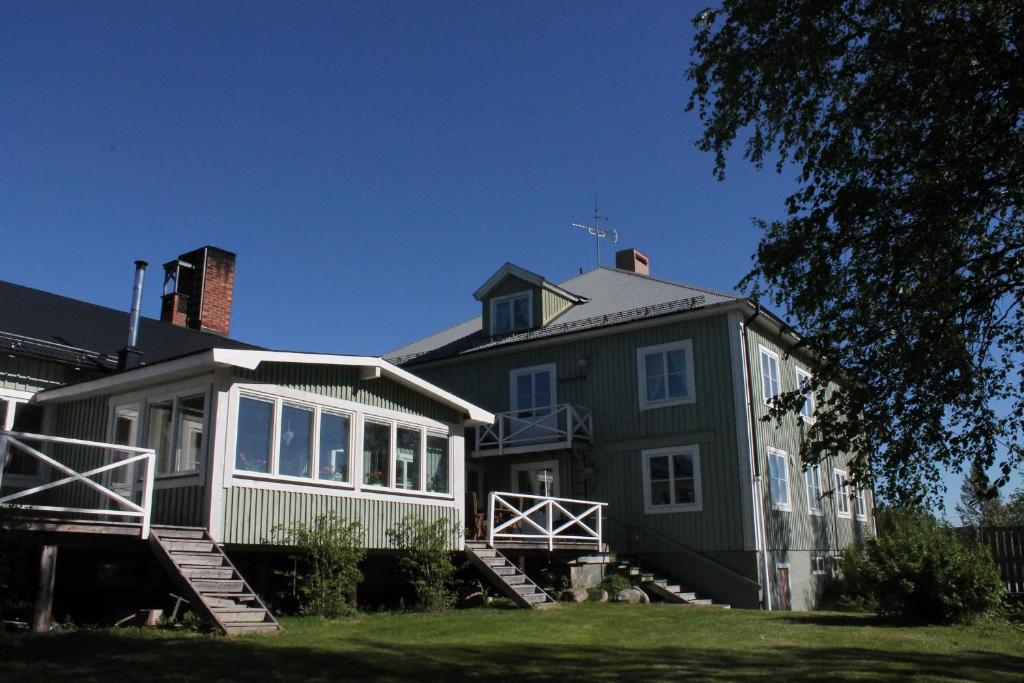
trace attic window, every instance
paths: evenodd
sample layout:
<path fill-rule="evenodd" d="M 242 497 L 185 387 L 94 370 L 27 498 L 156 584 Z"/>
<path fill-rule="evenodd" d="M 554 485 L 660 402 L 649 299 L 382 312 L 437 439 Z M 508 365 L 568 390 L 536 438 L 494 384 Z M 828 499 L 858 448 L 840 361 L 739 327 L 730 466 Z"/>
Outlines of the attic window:
<path fill-rule="evenodd" d="M 532 296 L 530 292 L 520 292 L 514 294 L 492 298 L 490 304 L 491 334 L 496 335 L 529 328 L 532 326 Z"/>

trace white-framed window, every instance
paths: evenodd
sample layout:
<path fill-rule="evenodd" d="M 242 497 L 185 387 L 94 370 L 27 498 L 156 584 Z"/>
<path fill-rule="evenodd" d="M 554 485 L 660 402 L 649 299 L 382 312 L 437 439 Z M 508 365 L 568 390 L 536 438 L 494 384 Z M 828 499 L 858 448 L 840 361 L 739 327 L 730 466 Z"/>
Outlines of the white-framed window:
<path fill-rule="evenodd" d="M 496 335 L 524 329 L 532 328 L 532 303 L 533 297 L 532 292 L 526 291 L 503 296 L 495 297 L 490 300 L 491 335 Z"/>
<path fill-rule="evenodd" d="M 784 451 L 773 448 L 768 448 L 770 496 L 773 510 L 789 511 L 791 507 L 788 454 Z"/>
<path fill-rule="evenodd" d="M 511 466 L 511 475 L 515 492 L 541 496 L 559 496 L 559 467 L 557 461 L 543 461 L 532 463 L 519 463 Z"/>
<path fill-rule="evenodd" d="M 804 471 L 805 486 L 808 508 L 808 512 L 813 515 L 823 515 L 822 487 L 820 469 L 819 465 L 808 466 Z"/>
<path fill-rule="evenodd" d="M 557 399 L 557 389 L 556 384 L 557 370 L 555 362 L 541 365 L 510 370 L 510 402 L 511 410 L 515 411 L 518 417 L 533 417 L 546 415 L 551 413 Z"/>
<path fill-rule="evenodd" d="M 156 458 L 156 477 L 197 473 L 207 446 L 209 389 L 203 388 L 181 391 L 174 394 L 149 398 L 145 403 L 146 425 L 145 447 L 154 449 Z"/>
<path fill-rule="evenodd" d="M 0 428 L 10 431 L 37 434 L 43 432 L 43 407 L 29 401 L 33 393 L 13 390 L 0 390 Z M 8 448 L 12 458 L 6 463 L 0 461 L 0 467 L 3 467 L 3 484 L 20 485 L 29 485 L 37 482 L 40 476 L 40 461 L 16 448 Z M 29 441 L 26 445 L 38 448 L 39 443 Z M 0 453 L 0 459 L 6 454 Z"/>
<path fill-rule="evenodd" d="M 675 342 L 645 347 L 637 348 L 637 368 L 639 401 L 641 410 L 695 402 L 693 352 L 691 340 L 682 340 Z"/>
<path fill-rule="evenodd" d="M 642 460 L 645 509 L 646 514 L 698 511 L 702 510 L 702 496 L 700 474 L 699 449 L 696 444 L 676 447 L 651 449 L 641 451 Z"/>
<path fill-rule="evenodd" d="M 837 514 L 839 517 L 850 518 L 851 514 L 850 507 L 850 489 L 846 471 L 838 468 L 833 470 L 834 480 L 834 492 Z"/>
<path fill-rule="evenodd" d="M 127 446 L 138 446 L 138 442 L 141 425 L 141 414 L 139 402 L 129 402 L 114 404 L 111 411 L 110 436 L 110 443 Z M 140 465 L 136 463 L 132 465 L 123 466 L 110 470 L 107 475 L 107 484 L 114 490 L 123 495 L 132 494 L 133 483 L 138 479 L 135 475 Z M 108 462 L 112 463 L 137 455 L 134 453 L 126 452 L 110 451 L 108 455 Z"/>
<path fill-rule="evenodd" d="M 855 513 L 858 520 L 866 520 L 867 514 L 866 491 L 862 488 L 857 488 L 854 500 L 855 506 Z"/>
<path fill-rule="evenodd" d="M 811 379 L 811 374 L 800 368 L 796 368 L 795 373 L 796 383 L 797 387 L 803 391 L 804 400 L 800 408 L 799 414 L 805 422 L 813 422 L 815 405 L 813 393 L 809 387 Z"/>
<path fill-rule="evenodd" d="M 762 395 L 765 403 L 770 404 L 775 398 L 781 394 L 781 381 L 780 362 L 778 354 L 763 346 L 759 346 L 762 390 Z"/>
<path fill-rule="evenodd" d="M 235 462 L 235 471 L 273 475 L 291 479 L 316 480 L 326 482 L 350 483 L 350 461 L 352 426 L 352 416 L 348 413 L 298 401 L 245 392 L 239 394 L 237 408 Z"/>
<path fill-rule="evenodd" d="M 832 564 L 831 559 L 828 555 L 820 554 L 813 554 L 811 557 L 811 575 L 827 575 L 831 574 L 831 568 Z"/>

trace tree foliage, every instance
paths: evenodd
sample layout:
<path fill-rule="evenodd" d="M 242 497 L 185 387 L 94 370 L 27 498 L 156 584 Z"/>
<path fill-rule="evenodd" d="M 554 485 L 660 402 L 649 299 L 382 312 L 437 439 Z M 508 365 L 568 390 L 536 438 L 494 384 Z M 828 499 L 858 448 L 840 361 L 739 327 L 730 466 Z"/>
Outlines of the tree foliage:
<path fill-rule="evenodd" d="M 944 469 L 960 470 L 976 459 L 986 468 L 999 464 L 998 487 L 1021 461 L 1024 426 L 1024 84 L 1024 5 L 1017 0 L 991 1 L 725 0 L 721 9 L 704 11 L 694 20 L 698 31 L 688 73 L 694 84 L 689 107 L 698 111 L 704 130 L 697 146 L 716 155 L 715 175 L 723 178 L 727 153 L 737 139 L 745 139 L 744 157 L 758 166 L 774 161 L 778 170 L 797 167 L 799 189 L 786 199 L 785 219 L 759 222 L 763 230 L 753 268 L 741 286 L 788 312 L 803 334 L 801 343 L 821 360 L 814 382 L 819 414 L 800 455 L 811 463 L 836 450 L 857 453 L 851 473 L 862 481 L 880 473 L 879 487 L 891 500 L 917 504 L 938 494 Z M 790 395 L 778 410 L 795 410 L 802 398 Z M 839 382 L 826 401 L 824 387 Z"/>
<path fill-rule="evenodd" d="M 450 538 L 461 533 L 461 527 L 442 518 L 431 522 L 409 515 L 386 532 L 389 541 L 399 552 L 399 568 L 403 576 L 414 588 L 418 606 L 422 609 L 430 611 L 444 610 L 455 600 L 452 588 L 456 570 L 449 547 Z"/>
<path fill-rule="evenodd" d="M 1000 491 L 990 483 L 988 476 L 980 465 L 974 464 L 962 485 L 960 501 L 956 506 L 956 511 L 960 517 L 962 526 L 975 529 L 997 526 L 1024 526 L 1024 488 L 1018 488 L 1004 501 Z"/>

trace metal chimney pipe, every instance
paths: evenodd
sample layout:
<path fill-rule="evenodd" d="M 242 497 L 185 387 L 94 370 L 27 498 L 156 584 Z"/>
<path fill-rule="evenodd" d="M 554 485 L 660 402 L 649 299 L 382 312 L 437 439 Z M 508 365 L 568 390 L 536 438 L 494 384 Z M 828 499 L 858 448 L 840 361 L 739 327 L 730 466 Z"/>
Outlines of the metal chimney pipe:
<path fill-rule="evenodd" d="M 141 301 L 145 269 L 148 265 L 147 261 L 138 260 L 134 262 L 136 267 L 131 311 L 130 314 L 129 326 L 128 347 L 135 348 L 137 344 L 141 310 Z"/>

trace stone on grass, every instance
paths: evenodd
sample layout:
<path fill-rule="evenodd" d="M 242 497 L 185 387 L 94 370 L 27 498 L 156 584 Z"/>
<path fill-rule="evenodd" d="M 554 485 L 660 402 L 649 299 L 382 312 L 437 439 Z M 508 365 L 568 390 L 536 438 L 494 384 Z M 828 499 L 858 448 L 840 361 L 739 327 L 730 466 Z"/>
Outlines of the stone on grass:
<path fill-rule="evenodd" d="M 617 602 L 624 602 L 630 604 L 636 604 L 645 602 L 649 602 L 649 599 L 643 591 L 637 588 L 630 588 L 619 591 L 615 596 L 613 601 Z"/>
<path fill-rule="evenodd" d="M 595 589 L 592 593 L 591 591 L 589 598 L 591 602 L 600 603 L 605 603 L 609 601 L 609 596 L 607 591 L 598 589 Z"/>
<path fill-rule="evenodd" d="M 588 595 L 587 590 L 582 588 L 572 588 L 562 591 L 560 597 L 561 601 L 578 603 L 587 601 Z"/>

